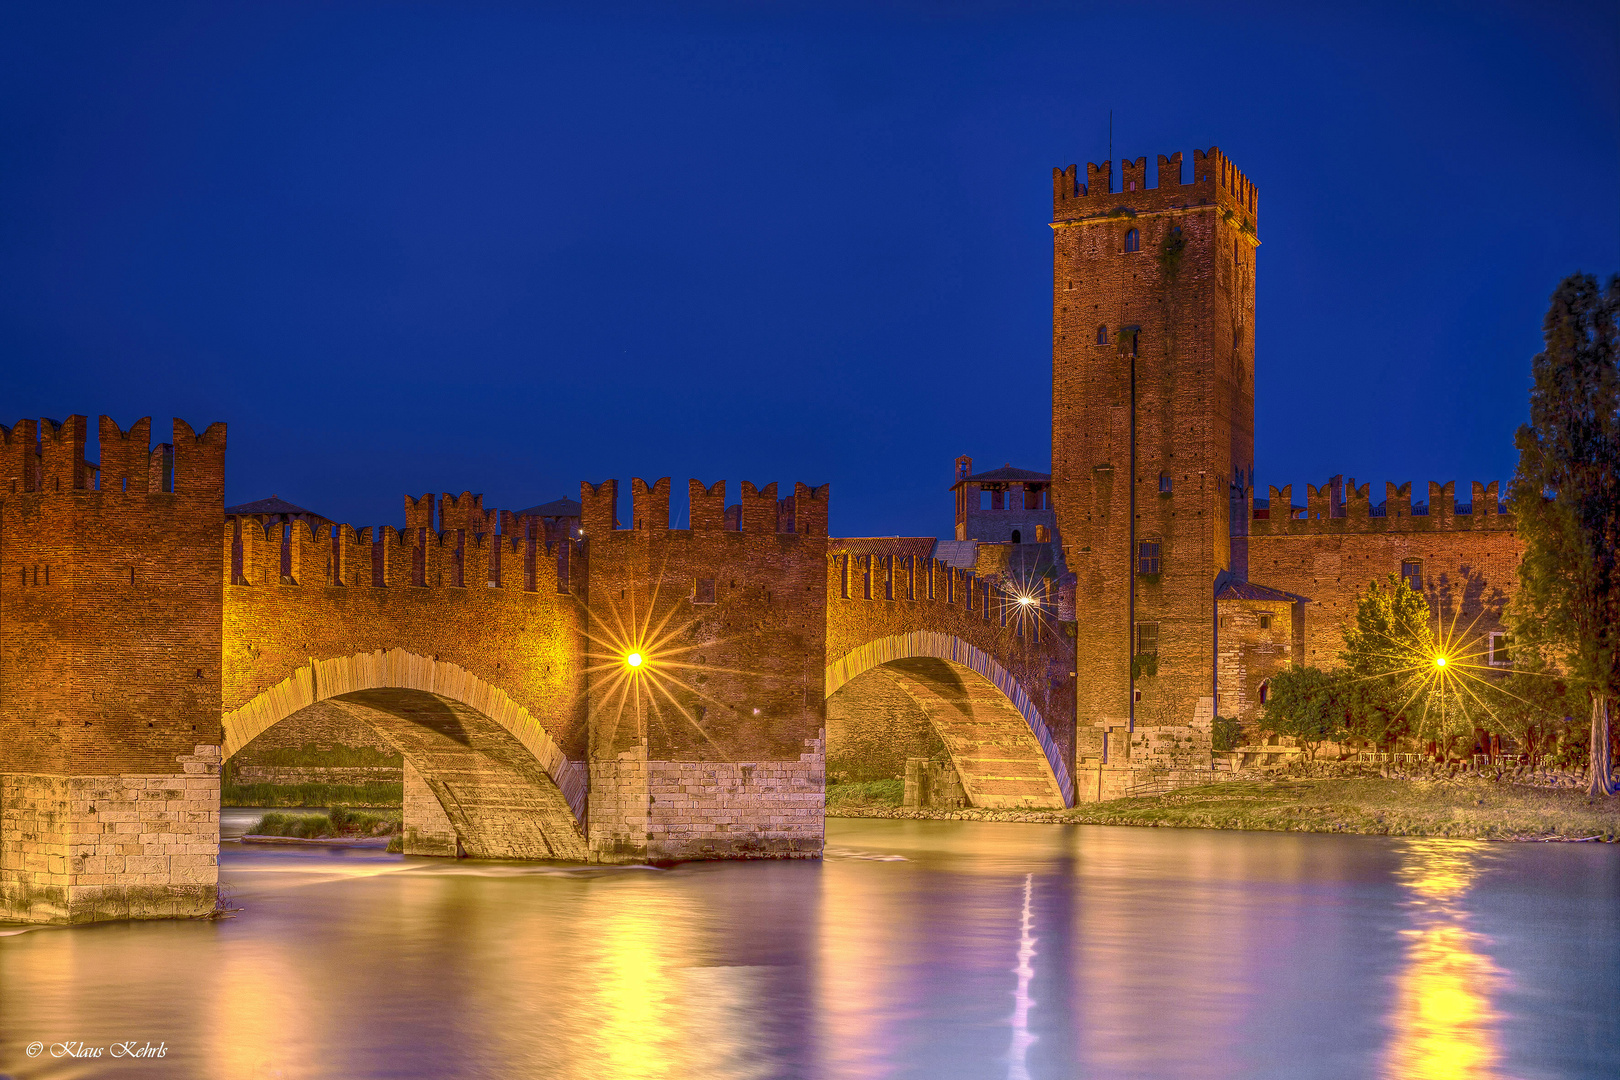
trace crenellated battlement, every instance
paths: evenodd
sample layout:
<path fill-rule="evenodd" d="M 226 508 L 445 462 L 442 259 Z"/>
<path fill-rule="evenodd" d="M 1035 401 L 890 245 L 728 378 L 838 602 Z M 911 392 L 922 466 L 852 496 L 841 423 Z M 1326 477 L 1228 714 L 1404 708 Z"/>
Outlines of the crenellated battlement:
<path fill-rule="evenodd" d="M 743 480 L 739 505 L 728 509 L 726 505 L 726 483 L 720 480 L 709 486 L 694 478 L 689 480 L 690 532 L 737 532 L 827 537 L 829 485 L 812 486 L 796 482 L 793 495 L 779 498 L 776 481 L 760 487 Z M 582 481 L 580 491 L 582 530 L 587 538 L 617 532 L 671 532 L 670 505 L 671 478 L 665 476 L 651 484 L 639 477 L 631 479 L 632 513 L 630 529 L 620 530 L 617 517 L 618 480 L 609 480 L 596 484 Z"/>
<path fill-rule="evenodd" d="M 210 499 L 223 494 L 223 458 L 226 442 L 226 425 L 216 421 L 199 434 L 181 419 L 174 419 L 170 442 L 151 445 L 151 418 L 142 418 L 126 431 L 106 415 L 98 418 L 101 464 L 87 460 L 88 424 L 86 416 L 75 414 L 60 422 L 51 418 L 25 419 L 10 427 L 0 426 L 0 500 L 11 496 L 52 495 L 93 492 L 116 498 L 161 493 L 180 494 L 192 499 Z"/>
<path fill-rule="evenodd" d="M 828 554 L 828 602 L 890 601 L 953 608 L 970 619 L 999 624 L 1021 638 L 1027 630 L 1037 641 L 1056 628 L 1057 599 L 1055 581 L 1042 577 L 1030 583 L 1029 604 L 1041 617 L 1021 618 L 1023 603 L 1002 584 L 940 559 L 901 550 L 857 550 L 835 540 Z"/>
<path fill-rule="evenodd" d="M 1256 186 L 1215 146 L 1206 151 L 1194 149 L 1192 179 L 1184 180 L 1183 156 L 1180 150 L 1170 155 L 1158 155 L 1156 182 L 1149 184 L 1146 157 L 1122 160 L 1120 190 L 1113 189 L 1112 161 L 1086 164 L 1085 181 L 1081 182 L 1077 165 L 1053 169 L 1053 217 L 1059 221 L 1112 215 L 1123 210 L 1135 213 L 1216 205 L 1238 216 L 1241 226 L 1252 232 L 1257 223 L 1258 195 Z"/>
<path fill-rule="evenodd" d="M 549 589 L 567 593 L 576 541 L 548 541 L 538 519 L 505 511 L 483 510 L 480 497 L 447 497 L 457 511 L 440 519 L 450 527 L 435 529 L 419 524 L 356 528 L 349 524 L 318 525 L 304 519 L 266 522 L 250 517 L 228 519 L 223 528 L 229 584 L 250 587 L 273 585 L 294 587 L 462 589 L 482 587 L 531 592 Z M 433 505 L 426 497 L 408 500 L 408 523 L 413 503 L 417 512 Z M 497 519 L 503 531 L 493 529 Z"/>
<path fill-rule="evenodd" d="M 1381 502 L 1372 503 L 1370 484 L 1357 485 L 1355 479 L 1336 476 L 1320 485 L 1305 484 L 1305 504 L 1294 503 L 1292 485 L 1269 488 L 1268 499 L 1250 499 L 1249 528 L 1250 535 L 1298 535 L 1331 533 L 1448 530 L 1513 530 L 1513 519 L 1501 499 L 1499 482 L 1472 482 L 1470 501 L 1458 504 L 1455 482 L 1429 482 L 1426 501 L 1413 502 L 1413 483 L 1385 483 Z"/>

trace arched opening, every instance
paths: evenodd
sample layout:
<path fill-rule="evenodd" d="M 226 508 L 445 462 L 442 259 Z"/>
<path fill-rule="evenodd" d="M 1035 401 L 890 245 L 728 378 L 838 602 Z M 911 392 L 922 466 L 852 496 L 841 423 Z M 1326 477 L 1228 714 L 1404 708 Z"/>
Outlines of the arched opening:
<path fill-rule="evenodd" d="M 903 778 L 908 761 L 924 760 L 937 769 L 954 774 L 967 805 L 985 807 L 1059 808 L 1072 804 L 1074 788 L 1061 752 L 1034 704 L 992 657 L 948 634 L 917 632 L 874 642 L 846 654 L 827 669 L 827 770 L 830 781 Z"/>
<path fill-rule="evenodd" d="M 1095 336 L 1095 344 L 1100 345 L 1108 345 L 1108 331 L 1105 324 L 1101 324 L 1097 326 Z"/>
<path fill-rule="evenodd" d="M 1021 530 L 1017 529 L 1013 529 L 1011 535 L 1011 542 L 1014 544 L 1018 544 L 1022 543 L 1021 534 Z"/>
<path fill-rule="evenodd" d="M 504 694 L 459 667 L 396 650 L 312 663 L 225 717 L 224 757 L 230 759 L 259 734 L 286 720 L 308 717 L 314 709 L 336 710 L 371 729 L 403 758 L 406 847 L 407 854 L 467 855 L 481 858 L 586 860 L 587 848 L 581 825 L 586 795 L 583 766 L 568 759 L 529 713 Z"/>
<path fill-rule="evenodd" d="M 1269 680 L 1263 680 L 1260 684 L 1258 690 L 1258 701 L 1263 705 L 1267 703 L 1269 699 Z"/>
<path fill-rule="evenodd" d="M 1124 244 L 1124 250 L 1127 252 L 1136 252 L 1140 250 L 1140 235 L 1138 229 L 1132 228 L 1126 234 Z"/>

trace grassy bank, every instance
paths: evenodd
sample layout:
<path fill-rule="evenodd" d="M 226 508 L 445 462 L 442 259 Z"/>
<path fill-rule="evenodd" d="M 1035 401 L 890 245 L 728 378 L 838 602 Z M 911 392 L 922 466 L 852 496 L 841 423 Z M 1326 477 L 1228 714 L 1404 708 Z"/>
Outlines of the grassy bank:
<path fill-rule="evenodd" d="M 898 808 L 902 802 L 904 785 L 903 780 L 893 779 L 826 785 L 826 807 L 829 815 L 844 809 L 856 810 L 874 808 Z"/>
<path fill-rule="evenodd" d="M 374 807 L 397 807 L 403 804 L 403 783 L 376 782 L 359 785 L 344 785 L 317 783 L 286 785 L 261 783 L 243 784 L 224 782 L 221 786 L 221 804 L 233 807 L 282 807 L 354 805 Z"/>
<path fill-rule="evenodd" d="M 352 810 L 342 806 L 335 806 L 326 814 L 299 814 L 267 813 L 248 831 L 248 835 L 284 837 L 298 839 L 356 839 L 378 837 L 399 837 L 403 829 L 401 815 L 392 813 L 376 814 Z"/>
<path fill-rule="evenodd" d="M 1262 831 L 1295 831 L 1512 840 L 1614 838 L 1620 835 L 1620 799 L 1591 800 L 1583 792 L 1514 786 L 1469 778 L 1435 782 L 1374 779 L 1328 779 L 1320 780 L 1240 781 L 1186 788 L 1160 795 L 1090 803 L 1064 811 L 986 810 L 939 811 L 900 809 L 898 793 L 891 800 L 879 801 L 885 793 L 862 785 L 835 785 L 828 787 L 828 816 L 869 817 L 905 817 L 1228 829 Z M 859 786 L 869 789 L 844 795 L 838 788 Z"/>

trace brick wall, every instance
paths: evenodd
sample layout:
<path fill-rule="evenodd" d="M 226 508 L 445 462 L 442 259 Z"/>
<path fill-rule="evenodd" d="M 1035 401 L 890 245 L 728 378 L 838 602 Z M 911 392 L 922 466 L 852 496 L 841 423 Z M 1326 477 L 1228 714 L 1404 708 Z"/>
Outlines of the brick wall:
<path fill-rule="evenodd" d="M 88 421 L 72 415 L 64 423 L 24 421 L 0 432 L 0 722 L 0 781 L 5 791 L 0 830 L 0 917 L 47 921 L 191 914 L 212 907 L 216 876 L 221 657 L 219 520 L 222 504 L 225 427 L 217 423 L 200 434 L 176 419 L 171 442 L 151 447 L 148 419 L 125 431 L 101 417 L 99 470 L 85 458 Z"/>
<path fill-rule="evenodd" d="M 1217 149 L 1194 152 L 1191 181 L 1185 183 L 1181 153 L 1160 158 L 1156 185 L 1149 187 L 1145 158 L 1125 162 L 1119 191 L 1113 191 L 1111 164 L 1089 165 L 1083 183 L 1075 167 L 1054 171 L 1053 236 L 1053 501 L 1067 567 L 1077 575 L 1077 658 L 1081 756 L 1100 757 L 1104 730 L 1145 723 L 1189 726 L 1214 695 L 1213 578 L 1229 566 L 1229 488 L 1253 469 L 1253 310 L 1257 207 L 1256 190 Z M 1150 681 L 1132 681 L 1135 623 L 1157 624 L 1158 675 Z M 1152 579 L 1137 575 L 1133 541 L 1158 541 L 1162 568 Z M 1166 241 L 1178 235 L 1185 245 L 1177 258 L 1161 257 Z"/>
<path fill-rule="evenodd" d="M 632 529 L 616 529 L 617 483 L 581 486 L 588 583 L 587 633 L 596 670 L 589 674 L 591 799 L 589 821 L 592 859 L 815 855 L 820 853 L 825 721 L 822 681 L 826 627 L 827 489 L 796 485 L 794 495 L 779 501 L 775 483 L 760 489 L 744 482 L 735 529 L 727 529 L 725 486 L 690 482 L 692 529 L 669 529 L 668 478 L 653 483 L 631 482 Z M 634 672 L 623 661 L 634 650 L 646 661 Z"/>
<path fill-rule="evenodd" d="M 1449 485 L 1431 484 L 1427 515 L 1411 513 L 1410 485 L 1387 487 L 1384 516 L 1370 516 L 1367 484 L 1357 489 L 1352 480 L 1342 507 L 1331 506 L 1326 485 L 1310 489 L 1305 518 L 1284 517 L 1283 508 L 1291 505 L 1291 488 L 1273 489 L 1266 516 L 1251 519 L 1249 536 L 1243 540 L 1251 580 L 1307 597 L 1300 663 L 1329 669 L 1337 667 L 1343 646 L 1343 626 L 1354 618 L 1356 599 L 1370 583 L 1401 572 L 1403 561 L 1419 562 L 1424 592 L 1442 627 L 1468 632 L 1475 641 L 1502 627 L 1501 612 L 1517 587 L 1517 567 L 1523 551 L 1508 514 L 1498 513 L 1496 485 L 1478 485 L 1468 513 L 1458 513 Z"/>
<path fill-rule="evenodd" d="M 827 561 L 827 634 L 825 660 L 829 670 L 850 662 L 859 651 L 875 643 L 922 631 L 951 637 L 994 658 L 1013 685 L 1040 716 L 1065 772 L 1071 770 L 1075 743 L 1073 626 L 1056 618 L 1056 598 L 1045 578 L 1032 583 L 1039 602 L 1026 607 L 1017 604 L 997 585 L 937 560 L 911 555 L 901 548 L 889 553 L 873 548 L 877 541 L 834 542 Z M 832 741 L 828 752 L 835 758 L 844 751 Z"/>
<path fill-rule="evenodd" d="M 949 762 L 949 753 L 924 710 L 907 694 L 890 671 L 880 667 L 855 678 L 827 699 L 827 775 L 830 783 L 904 778 L 907 760 L 919 758 Z"/>

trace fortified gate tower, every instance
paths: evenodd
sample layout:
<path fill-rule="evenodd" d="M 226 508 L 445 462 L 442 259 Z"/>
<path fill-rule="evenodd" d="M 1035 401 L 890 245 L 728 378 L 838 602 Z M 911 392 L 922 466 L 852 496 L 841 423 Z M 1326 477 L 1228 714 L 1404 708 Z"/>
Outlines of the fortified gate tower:
<path fill-rule="evenodd" d="M 1053 391 L 1052 495 L 1062 552 L 1077 580 L 1078 764 L 1103 769 L 1148 757 L 1173 766 L 1177 750 L 1201 748 L 1205 769 L 1216 694 L 1215 594 L 1234 567 L 1230 509 L 1250 483 L 1253 458 L 1253 337 L 1257 196 L 1255 188 L 1218 149 L 1194 151 L 1192 177 L 1184 181 L 1182 155 L 1161 156 L 1151 185 L 1145 158 L 1123 162 L 1122 184 L 1115 190 L 1110 163 L 1088 164 L 1083 183 L 1075 166 L 1054 170 Z"/>

